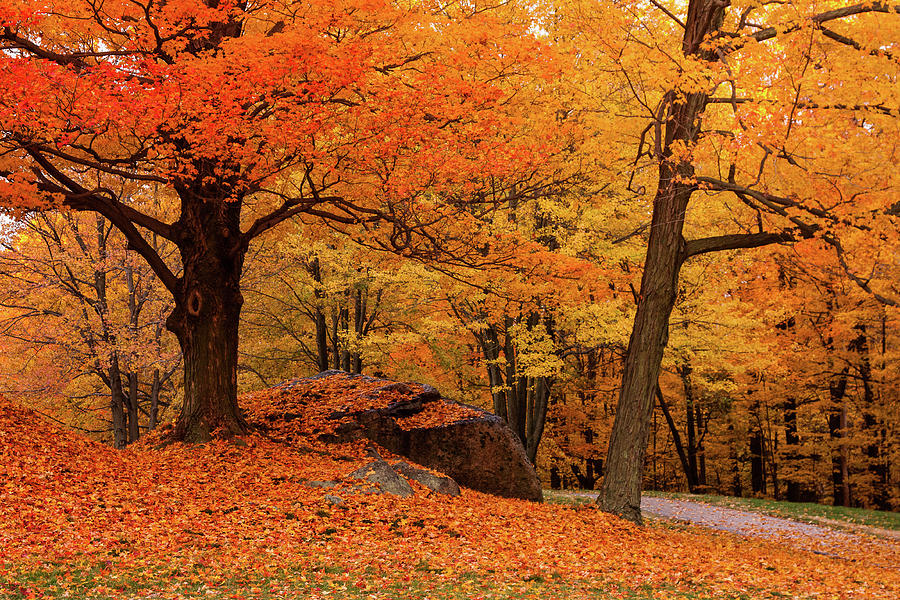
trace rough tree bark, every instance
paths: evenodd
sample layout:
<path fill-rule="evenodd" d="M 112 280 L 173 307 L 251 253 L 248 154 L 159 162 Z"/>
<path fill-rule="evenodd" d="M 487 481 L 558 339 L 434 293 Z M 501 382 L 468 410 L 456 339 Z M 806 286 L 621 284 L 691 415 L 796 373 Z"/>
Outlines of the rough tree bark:
<path fill-rule="evenodd" d="M 686 241 L 682 234 L 687 207 L 698 181 L 717 191 L 733 192 L 752 204 L 754 198 L 769 201 L 765 194 L 706 177 L 695 178 L 695 169 L 686 153 L 674 149 L 690 149 L 697 143 L 701 128 L 701 118 L 710 99 L 708 92 L 671 89 L 664 95 L 656 120 L 647 131 L 652 131 L 651 153 L 659 164 L 657 190 L 655 195 L 647 250 L 634 323 L 625 359 L 616 417 L 611 434 L 607 460 L 607 471 L 597 500 L 602 509 L 638 523 L 641 523 L 640 502 L 643 462 L 649 434 L 654 392 L 664 350 L 668 340 L 668 323 L 676 297 L 679 272 L 684 261 L 694 255 L 725 250 L 757 247 L 793 240 L 789 233 L 758 232 L 716 236 Z M 718 61 L 729 50 L 701 44 L 720 30 L 730 0 L 690 0 L 685 20 L 678 22 L 683 28 L 682 52 L 685 56 L 709 63 Z M 833 11 L 811 18 L 816 24 L 873 8 L 859 8 L 849 11 Z M 751 35 L 758 42 L 779 36 L 776 28 L 766 28 Z M 795 219 L 795 223 L 803 235 L 810 235 L 816 230 Z"/>
<path fill-rule="evenodd" d="M 182 212 L 178 223 L 181 234 L 175 241 L 182 257 L 183 273 L 174 286 L 175 308 L 165 324 L 174 333 L 182 349 L 184 364 L 184 402 L 175 427 L 175 437 L 190 442 L 201 442 L 210 439 L 214 432 L 226 436 L 243 433 L 247 428 L 237 404 L 238 325 L 243 301 L 239 284 L 246 248 L 240 229 L 240 201 L 226 202 L 203 200 L 215 196 L 215 190 L 199 190 L 181 187 L 178 191 L 182 199 Z"/>
<path fill-rule="evenodd" d="M 667 93 L 664 101 L 666 112 L 660 147 L 659 182 L 654 201 L 648 244 L 634 324 L 628 346 L 616 416 L 610 439 L 606 472 L 598 499 L 602 509 L 636 522 L 641 523 L 640 502 L 643 464 L 649 433 L 654 394 L 664 350 L 667 344 L 669 319 L 676 299 L 679 271 L 689 251 L 682 233 L 687 206 L 694 189 L 694 167 L 689 161 L 674 159 L 672 145 L 679 141 L 690 147 L 697 141 L 700 128 L 700 118 L 710 97 L 705 93 L 677 94 L 674 90 Z M 709 61 L 716 59 L 711 51 L 701 49 L 701 43 L 709 34 L 718 30 L 724 18 L 725 3 L 718 0 L 691 0 L 685 22 L 683 53 Z"/>

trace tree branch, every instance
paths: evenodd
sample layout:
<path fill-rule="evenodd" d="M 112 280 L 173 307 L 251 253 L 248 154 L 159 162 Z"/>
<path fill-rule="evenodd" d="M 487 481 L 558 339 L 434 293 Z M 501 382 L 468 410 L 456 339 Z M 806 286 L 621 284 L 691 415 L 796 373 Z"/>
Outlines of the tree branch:
<path fill-rule="evenodd" d="M 656 0 L 650 0 L 650 3 L 661 11 L 676 23 L 683 29 L 685 28 L 684 22 L 668 9 Z"/>
<path fill-rule="evenodd" d="M 33 149 L 25 148 L 35 161 L 56 183 L 48 179 L 41 173 L 41 180 L 38 185 L 39 190 L 52 194 L 63 195 L 64 204 L 75 210 L 87 210 L 97 212 L 111 221 L 125 236 L 130 247 L 143 257 L 160 280 L 174 294 L 176 290 L 177 279 L 156 250 L 147 241 L 136 228 L 136 224 L 142 226 L 171 240 L 173 235 L 171 227 L 121 203 L 108 190 L 109 198 L 94 191 L 89 191 L 61 172 L 44 156 Z"/>
<path fill-rule="evenodd" d="M 891 6 L 886 2 L 875 2 L 871 3 L 863 3 L 829 11 L 824 12 L 808 18 L 809 21 L 816 25 L 820 25 L 826 22 L 851 16 L 861 14 L 872 12 L 885 13 L 895 13 L 900 14 L 900 5 Z M 758 41 L 762 41 L 774 38 L 779 34 L 779 31 L 774 27 L 768 27 L 757 32 L 750 37 Z M 780 33 L 789 33 L 799 30 L 802 25 L 796 24 L 780 32 Z"/>
<path fill-rule="evenodd" d="M 830 236 L 826 236 L 825 241 L 834 247 L 840 264 L 847 276 L 858 286 L 882 304 L 894 307 L 900 307 L 900 301 L 895 300 L 882 295 L 871 289 L 868 279 L 864 279 L 852 272 L 845 258 L 845 253 L 841 243 L 837 238 Z"/>
<path fill-rule="evenodd" d="M 762 232 L 760 233 L 734 234 L 708 237 L 687 241 L 682 256 L 682 261 L 700 254 L 728 250 L 754 248 L 779 243 L 786 243 L 794 241 L 794 237 L 789 233 L 785 232 L 779 233 Z"/>

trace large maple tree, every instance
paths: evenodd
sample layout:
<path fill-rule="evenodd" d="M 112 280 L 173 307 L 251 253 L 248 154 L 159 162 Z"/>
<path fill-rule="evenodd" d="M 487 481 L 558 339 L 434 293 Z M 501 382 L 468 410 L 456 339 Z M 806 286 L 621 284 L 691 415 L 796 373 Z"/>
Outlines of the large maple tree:
<path fill-rule="evenodd" d="M 669 319 L 677 297 L 680 268 L 689 258 L 711 252 L 755 247 L 813 237 L 824 239 L 841 259 L 849 274 L 886 304 L 897 300 L 872 288 L 873 280 L 856 273 L 873 259 L 851 249 L 851 242 L 869 248 L 896 235 L 895 178 L 878 166 L 896 161 L 896 90 L 897 61 L 891 32 L 900 24 L 900 7 L 880 2 L 854 4 L 805 2 L 769 3 L 690 0 L 686 11 L 651 0 L 652 8 L 640 2 L 620 26 L 630 29 L 633 41 L 621 46 L 619 62 L 636 100 L 651 119 L 641 138 L 635 172 L 655 170 L 652 215 L 635 320 L 625 360 L 616 420 L 611 434 L 605 478 L 599 500 L 604 509 L 639 522 L 642 472 L 660 366 L 669 335 Z M 729 213 L 721 228 L 692 229 L 691 207 L 699 206 L 698 191 L 709 195 L 700 213 L 714 210 L 715 201 L 724 203 Z M 850 264 L 855 253 L 861 264 Z"/>
<path fill-rule="evenodd" d="M 6 2 L 0 14 L 0 204 L 18 211 L 62 207 L 99 213 L 123 232 L 131 249 L 140 254 L 173 297 L 175 306 L 166 326 L 178 337 L 184 356 L 186 398 L 174 434 L 185 440 L 204 440 L 217 431 L 237 434 L 247 428 L 236 401 L 238 326 L 242 303 L 241 276 L 250 242 L 296 214 L 323 219 L 338 227 L 363 227 L 370 242 L 400 253 L 441 251 L 440 222 L 449 216 L 465 214 L 469 203 L 528 191 L 540 158 L 553 151 L 547 138 L 539 145 L 518 139 L 525 121 L 513 117 L 517 89 L 535 80 L 527 65 L 543 68 L 542 53 L 527 18 L 517 19 L 511 8 L 379 0 L 305 1 L 91 1 Z M 166 261 L 148 240 L 153 236 L 170 241 L 179 251 L 181 261 Z"/>

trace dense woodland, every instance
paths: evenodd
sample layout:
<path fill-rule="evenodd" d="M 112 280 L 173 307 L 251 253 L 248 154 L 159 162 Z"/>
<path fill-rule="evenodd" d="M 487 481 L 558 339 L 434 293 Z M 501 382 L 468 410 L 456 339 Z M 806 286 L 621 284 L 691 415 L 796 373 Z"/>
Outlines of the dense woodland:
<path fill-rule="evenodd" d="M 635 387 L 648 433 L 642 480 L 644 489 L 686 490 L 900 510 L 900 113 L 897 8 L 883 3 L 713 1 L 669 2 L 301 2 L 207 2 L 202 17 L 184 12 L 183 2 L 28 3 L 0 14 L 0 200 L 7 207 L 0 256 L 0 391 L 121 449 L 164 421 L 176 420 L 184 438 L 245 426 L 237 408 L 206 423 L 210 402 L 331 368 L 433 384 L 447 397 L 489 408 L 508 421 L 549 487 L 597 488 L 615 455 L 607 452 L 617 415 Z M 665 348 L 657 378 L 651 356 Z"/>

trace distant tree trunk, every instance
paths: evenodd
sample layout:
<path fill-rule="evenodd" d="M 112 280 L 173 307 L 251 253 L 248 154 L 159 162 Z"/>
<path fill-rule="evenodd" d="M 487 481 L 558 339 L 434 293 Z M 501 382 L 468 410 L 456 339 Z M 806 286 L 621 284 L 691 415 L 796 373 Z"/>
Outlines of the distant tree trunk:
<path fill-rule="evenodd" d="M 118 359 L 115 353 L 113 353 L 107 375 L 110 389 L 110 406 L 112 418 L 113 440 L 113 444 L 115 448 L 120 449 L 124 448 L 128 442 L 125 409 L 124 411 L 125 400 Z"/>
<path fill-rule="evenodd" d="M 751 488 L 754 493 L 762 494 L 766 494 L 766 475 L 763 432 L 760 426 L 752 430 L 750 436 L 751 478 Z"/>
<path fill-rule="evenodd" d="M 160 372 L 158 368 L 154 369 L 153 378 L 150 394 L 150 404 L 148 422 L 148 431 L 152 431 L 155 430 L 158 424 L 159 406 L 159 399 L 161 383 L 160 378 Z"/>
<path fill-rule="evenodd" d="M 340 336 L 336 334 L 336 338 L 344 337 L 340 346 L 340 369 L 346 372 L 350 372 L 350 353 L 347 347 L 349 330 L 349 310 L 346 305 L 340 309 L 339 325 L 341 334 Z"/>
<path fill-rule="evenodd" d="M 494 412 L 505 421 L 519 438 L 530 461 L 534 464 L 545 426 L 552 384 L 552 378 L 527 376 L 517 373 L 518 350 L 510 332 L 516 321 L 507 315 L 501 327 L 493 323 L 487 324 L 483 329 L 473 333 L 484 357 Z M 551 326 L 537 312 L 528 315 L 525 321 L 527 327 Z M 458 307 L 454 307 L 458 317 L 464 320 L 475 318 Z"/>
<path fill-rule="evenodd" d="M 707 475 L 704 444 L 705 425 L 702 432 L 698 432 L 696 450 L 696 459 L 698 466 L 698 477 L 697 481 L 698 487 L 707 487 Z M 699 430 L 703 422 L 703 415 L 700 403 L 695 403 L 695 422 L 698 429 Z"/>
<path fill-rule="evenodd" d="M 781 500 L 778 473 L 778 465 L 776 461 L 777 454 L 778 440 L 777 435 L 773 434 L 773 429 L 768 403 L 765 406 L 765 427 L 761 426 L 763 438 L 763 453 L 764 459 L 768 458 L 768 472 L 771 476 L 773 495 L 776 500 Z"/>
<path fill-rule="evenodd" d="M 785 443 L 786 441 L 785 457 L 788 462 L 797 463 L 800 459 L 800 454 L 798 450 L 800 442 L 797 420 L 797 402 L 794 396 L 789 396 L 785 400 L 784 409 Z M 789 478 L 787 484 L 787 500 L 793 502 L 800 502 L 804 496 L 801 484 L 795 478 Z"/>
<path fill-rule="evenodd" d="M 316 347 L 317 367 L 320 373 L 329 369 L 328 341 L 328 334 L 325 314 L 323 310 L 325 295 L 321 287 L 322 279 L 319 257 L 315 257 L 308 263 L 307 268 L 314 282 L 314 296 L 316 300 L 313 314 L 314 316 Z"/>
<path fill-rule="evenodd" d="M 550 479 L 550 489 L 562 489 L 562 480 L 560 476 L 559 469 L 556 465 L 551 466 L 549 471 Z"/>
<path fill-rule="evenodd" d="M 340 351 L 340 346 L 339 333 L 341 329 L 341 311 L 338 309 L 333 309 L 331 317 L 332 324 L 331 339 L 332 361 L 332 368 L 336 370 L 341 370 Z"/>
<path fill-rule="evenodd" d="M 657 385 L 655 391 L 657 402 L 663 413 L 669 428 L 682 468 L 683 472 L 688 483 L 688 489 L 692 492 L 696 484 L 692 480 L 692 476 L 687 455 L 682 441 L 680 433 L 672 417 L 658 384 Z"/>
<path fill-rule="evenodd" d="M 544 377 L 530 378 L 529 386 L 526 427 L 526 454 L 531 464 L 536 464 L 536 457 L 545 426 L 546 418 L 551 390 L 551 381 Z"/>
<path fill-rule="evenodd" d="M 128 388 L 127 402 L 128 418 L 128 432 L 129 444 L 138 440 L 140 436 L 140 426 L 139 419 L 140 415 L 139 406 L 138 374 L 132 371 L 127 374 Z"/>
<path fill-rule="evenodd" d="M 366 303 L 367 297 L 361 289 L 356 289 L 354 297 L 354 331 L 357 343 L 361 340 L 364 334 L 364 328 L 366 320 Z M 350 372 L 359 374 L 362 369 L 362 359 L 358 347 L 351 352 L 350 368 Z"/>
<path fill-rule="evenodd" d="M 585 459 L 585 469 L 583 473 L 579 465 L 572 463 L 571 469 L 581 489 L 591 490 L 595 489 L 596 484 L 600 477 L 602 469 L 602 461 L 597 459 Z"/>
<path fill-rule="evenodd" d="M 733 448 L 732 451 L 731 457 L 732 469 L 732 494 L 737 497 L 743 497 L 743 489 L 741 471 L 740 461 L 738 460 L 737 453 Z"/>
<path fill-rule="evenodd" d="M 846 393 L 847 381 L 847 373 L 845 369 L 836 381 L 832 381 L 829 387 L 831 404 L 829 410 L 827 419 L 829 431 L 833 446 L 832 455 L 832 475 L 834 506 L 850 506 L 851 502 L 849 482 L 848 450 L 845 440 L 847 424 L 846 410 L 843 400 Z"/>
<path fill-rule="evenodd" d="M 698 451 L 697 418 L 691 380 L 691 367 L 687 363 L 678 366 L 678 372 L 681 378 L 685 397 L 686 427 L 687 439 L 688 469 L 689 492 L 696 493 L 699 482 L 698 462 L 697 457 Z"/>
<path fill-rule="evenodd" d="M 882 448 L 880 442 L 879 432 L 884 430 L 874 412 L 876 405 L 875 392 L 873 388 L 871 362 L 870 363 L 868 338 L 865 324 L 860 324 L 855 327 L 861 333 L 851 344 L 851 348 L 860 354 L 860 362 L 858 368 L 860 379 L 863 389 L 862 415 L 863 419 L 863 427 L 872 440 L 864 446 L 864 453 L 866 457 L 866 468 L 869 474 L 871 482 L 871 488 L 868 505 L 884 510 L 890 510 L 890 497 L 886 464 L 882 457 Z"/>
<path fill-rule="evenodd" d="M 738 444 L 744 440 L 735 439 L 734 430 L 734 424 L 729 422 L 727 429 L 729 444 L 729 461 L 731 465 L 731 494 L 737 497 L 743 497 L 742 472 L 742 466 L 744 461 L 740 460 L 740 456 L 738 448 Z"/>

